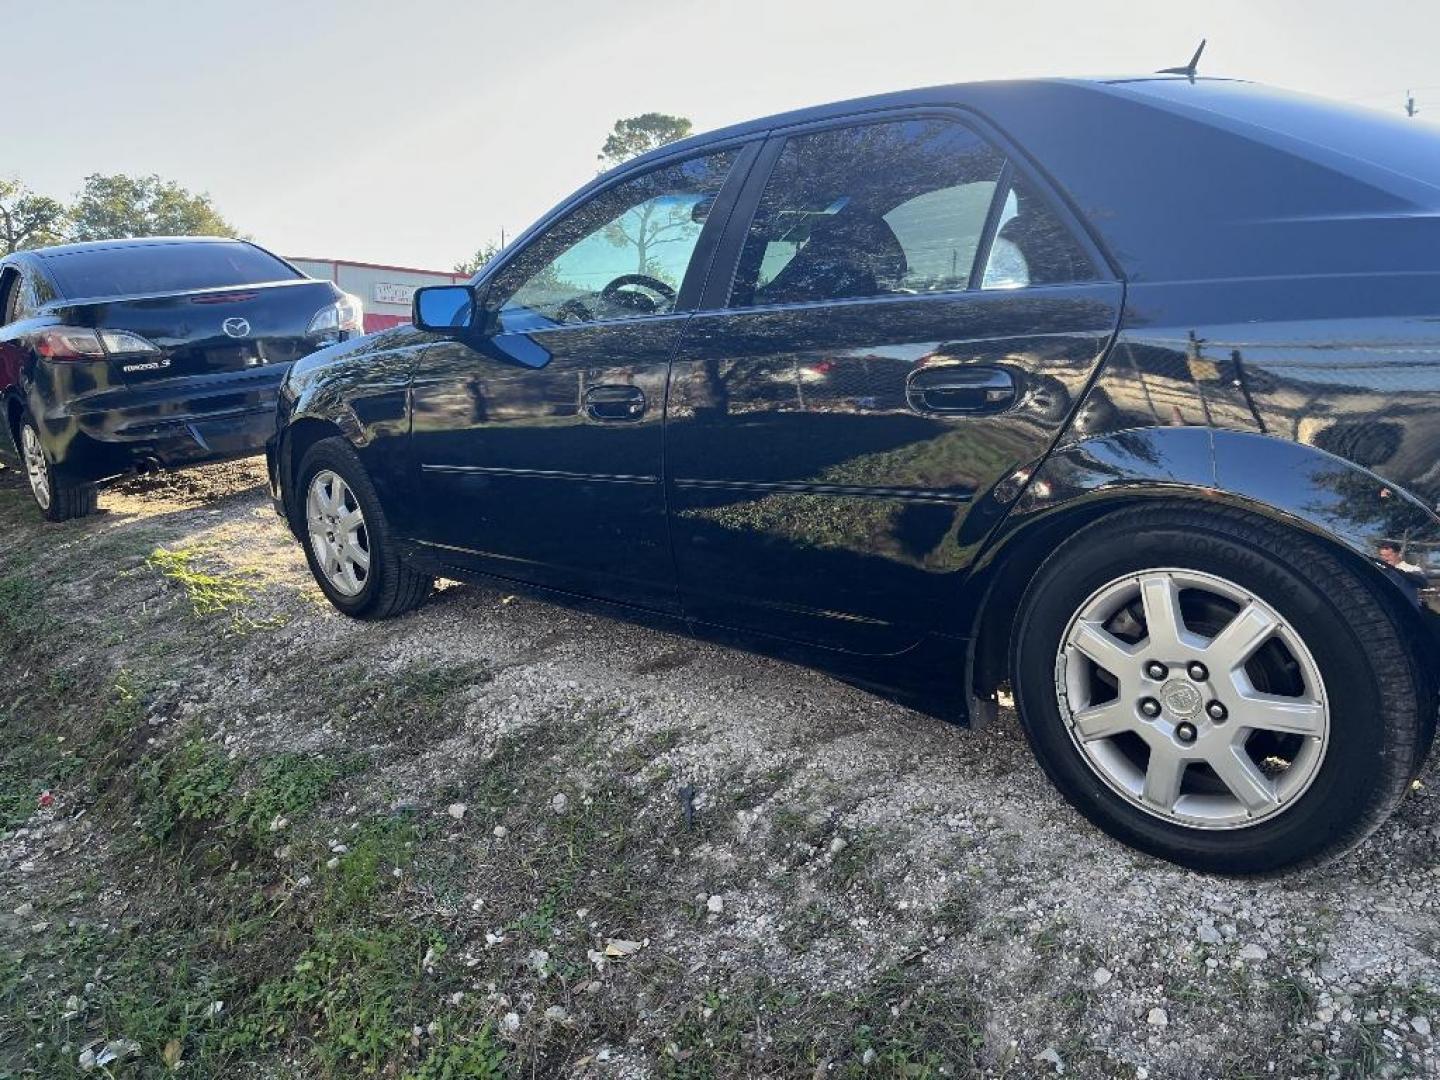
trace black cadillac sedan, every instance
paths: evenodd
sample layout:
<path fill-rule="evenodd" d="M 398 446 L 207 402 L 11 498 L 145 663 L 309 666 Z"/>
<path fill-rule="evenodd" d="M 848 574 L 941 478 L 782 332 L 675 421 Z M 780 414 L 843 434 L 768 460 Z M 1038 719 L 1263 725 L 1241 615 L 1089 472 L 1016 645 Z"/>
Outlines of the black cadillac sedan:
<path fill-rule="evenodd" d="M 782 655 L 964 723 L 990 720 L 1007 688 L 1044 769 L 1072 804 L 1101 828 L 1139 848 L 1199 869 L 1252 873 L 1315 860 L 1356 845 L 1398 804 L 1423 765 L 1434 733 L 1440 462 L 1440 135 L 1436 129 L 1233 81 L 1154 78 L 957 85 L 842 103 L 751 122 L 668 146 L 598 179 L 549 214 L 467 285 L 420 290 L 412 326 L 329 349 L 295 364 L 282 387 L 270 459 L 276 498 L 333 605 L 356 618 L 392 617 L 423 602 L 435 577 L 477 578 Z"/>
<path fill-rule="evenodd" d="M 304 354 L 360 334 L 360 304 L 330 282 L 309 279 L 281 259 L 246 241 L 194 237 L 113 240 L 17 252 L 0 260 L 0 396 L 6 432 L 20 455 L 38 508 L 52 522 L 82 516 L 96 508 L 96 483 L 130 472 L 183 466 L 259 453 L 272 430 L 276 391 L 290 363 Z"/>

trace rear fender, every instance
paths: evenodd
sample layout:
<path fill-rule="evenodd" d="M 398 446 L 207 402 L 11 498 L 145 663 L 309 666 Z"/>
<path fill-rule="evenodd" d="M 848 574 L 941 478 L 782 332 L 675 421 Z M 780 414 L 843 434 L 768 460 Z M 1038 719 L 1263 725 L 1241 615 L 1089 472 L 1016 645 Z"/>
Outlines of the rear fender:
<path fill-rule="evenodd" d="M 1074 443 L 1056 450 L 1024 483 L 1024 489 L 974 565 L 969 591 L 985 598 L 962 629 L 971 640 L 968 685 L 972 688 L 971 715 L 981 720 L 993 710 L 993 689 L 1006 678 L 1010 632 L 1022 592 L 1050 551 L 1085 523 L 1113 510 L 1144 500 L 1175 499 L 1236 507 L 1304 531 L 1351 554 L 1356 564 L 1385 590 L 1381 593 L 1408 624 L 1433 666 L 1440 660 L 1440 518 L 1412 495 L 1359 466 L 1314 447 L 1257 434 L 1199 427 L 1163 427 L 1123 431 Z M 1423 576 L 1394 569 L 1381 556 L 1381 544 L 1396 544 L 1404 561 L 1422 568 Z"/>

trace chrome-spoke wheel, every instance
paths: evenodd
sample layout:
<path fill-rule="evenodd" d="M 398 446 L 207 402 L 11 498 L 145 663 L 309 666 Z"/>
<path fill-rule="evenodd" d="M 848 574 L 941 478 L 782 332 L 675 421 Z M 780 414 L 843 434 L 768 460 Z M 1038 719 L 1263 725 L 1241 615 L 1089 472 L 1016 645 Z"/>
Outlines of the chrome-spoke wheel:
<path fill-rule="evenodd" d="M 307 528 L 315 558 L 329 584 L 342 595 L 355 596 L 362 592 L 369 578 L 371 563 L 370 540 L 363 513 L 354 493 L 344 479 L 332 470 L 324 469 L 315 474 L 309 485 L 306 501 Z"/>
<path fill-rule="evenodd" d="M 1329 709 L 1318 667 L 1297 630 L 1273 608 L 1234 583 L 1211 574 L 1179 569 L 1154 569 L 1116 579 L 1090 595 L 1065 628 L 1056 660 L 1056 693 L 1074 745 L 1089 768 L 1124 798 L 1157 818 L 1194 828 L 1234 830 L 1285 811 L 1308 789 L 1325 757 L 1329 734 Z"/>
<path fill-rule="evenodd" d="M 37 432 L 27 421 L 21 428 L 21 449 L 27 474 L 35 499 L 42 510 L 49 510 L 51 506 L 52 494 L 47 463 Z"/>

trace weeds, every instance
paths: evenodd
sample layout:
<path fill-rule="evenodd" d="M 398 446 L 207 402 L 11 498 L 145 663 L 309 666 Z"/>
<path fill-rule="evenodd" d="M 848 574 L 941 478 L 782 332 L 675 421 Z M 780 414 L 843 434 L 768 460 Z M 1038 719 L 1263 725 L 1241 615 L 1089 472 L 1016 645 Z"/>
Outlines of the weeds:
<path fill-rule="evenodd" d="M 203 553 L 198 549 L 168 549 L 161 547 L 154 550 L 146 561 L 149 566 L 183 588 L 190 602 L 193 613 L 198 617 L 222 613 L 251 600 L 254 589 L 253 573 L 212 572 L 200 568 L 199 563 Z"/>

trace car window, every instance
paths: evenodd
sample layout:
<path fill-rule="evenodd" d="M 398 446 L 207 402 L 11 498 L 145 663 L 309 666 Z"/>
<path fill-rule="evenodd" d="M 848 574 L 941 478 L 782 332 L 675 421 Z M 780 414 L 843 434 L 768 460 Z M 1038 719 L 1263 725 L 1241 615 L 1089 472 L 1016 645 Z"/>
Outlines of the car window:
<path fill-rule="evenodd" d="M 18 276 L 18 270 L 12 267 L 0 270 L 0 325 L 4 325 L 14 321 L 14 304 L 16 299 Z"/>
<path fill-rule="evenodd" d="M 65 296 L 73 299 L 188 291 L 267 283 L 299 278 L 298 271 L 262 249 L 240 242 L 178 242 L 108 246 L 44 255 L 45 267 Z"/>
<path fill-rule="evenodd" d="M 1005 158 L 968 129 L 953 121 L 926 118 L 822 131 L 789 138 L 769 178 L 745 242 L 730 302 L 735 307 L 966 289 Z"/>
<path fill-rule="evenodd" d="M 0 325 L 12 323 L 33 315 L 38 306 L 35 300 L 28 276 L 17 267 L 11 267 L 6 270 L 0 281 Z"/>
<path fill-rule="evenodd" d="M 983 289 L 1007 289 L 1095 280 L 1095 265 L 1075 238 L 1050 207 L 1022 178 L 1017 178 L 1005 194 L 996 234 L 991 246 L 981 284 Z"/>
<path fill-rule="evenodd" d="M 667 314 L 675 310 L 678 294 L 710 208 L 734 161 L 736 153 L 727 151 L 659 168 L 606 189 L 564 217 L 500 272 L 489 306 L 498 312 L 502 330 L 525 331 L 563 324 Z"/>

